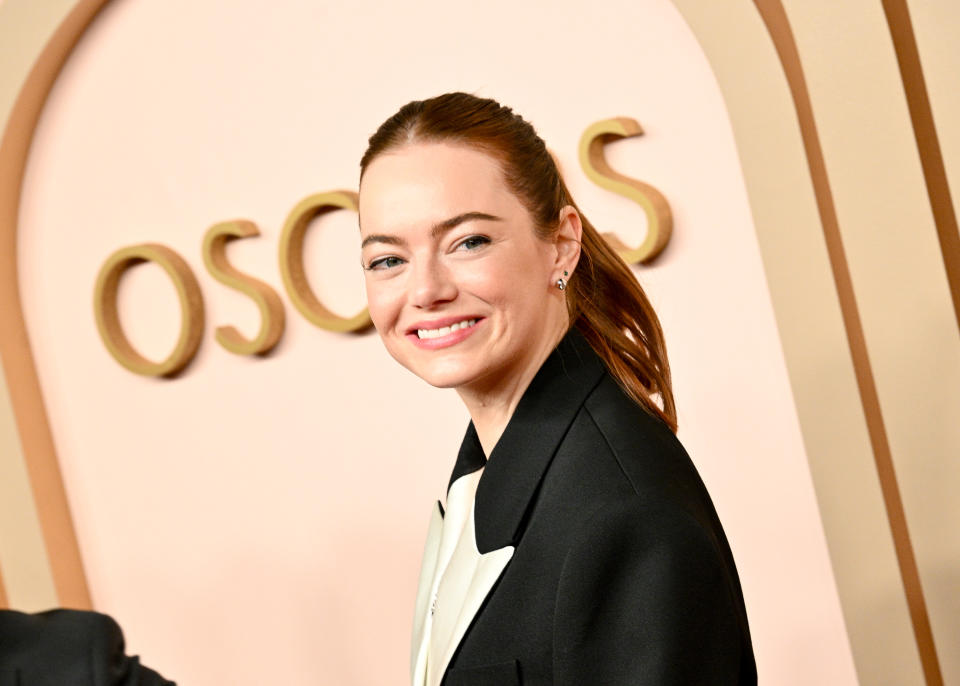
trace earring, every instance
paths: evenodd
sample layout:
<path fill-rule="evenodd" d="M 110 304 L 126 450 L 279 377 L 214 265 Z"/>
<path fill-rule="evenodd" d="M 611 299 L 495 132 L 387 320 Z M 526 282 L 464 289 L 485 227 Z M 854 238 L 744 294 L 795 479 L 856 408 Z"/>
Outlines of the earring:
<path fill-rule="evenodd" d="M 561 278 L 559 278 L 556 282 L 556 286 L 560 291 L 564 291 L 567 285 L 565 279 Z"/>

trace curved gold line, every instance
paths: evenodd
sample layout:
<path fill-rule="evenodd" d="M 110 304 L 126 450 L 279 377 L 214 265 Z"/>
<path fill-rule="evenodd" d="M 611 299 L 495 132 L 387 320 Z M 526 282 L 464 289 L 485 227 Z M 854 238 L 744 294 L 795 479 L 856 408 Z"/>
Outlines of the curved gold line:
<path fill-rule="evenodd" d="M 851 278 L 846 258 L 826 167 L 800 57 L 788 19 L 780 0 L 753 0 L 770 35 L 786 75 L 797 115 L 842 314 L 877 470 L 915 637 L 927 686 L 942 686 L 943 682 L 921 583 L 892 458 Z"/>
<path fill-rule="evenodd" d="M 919 154 L 930 204 L 935 223 L 952 299 L 956 320 L 960 327 L 960 234 L 936 127 L 933 116 L 909 10 L 905 0 L 883 0 L 882 4 L 893 43 Z"/>
<path fill-rule="evenodd" d="M 90 608 L 91 600 L 38 377 L 35 362 L 30 346 L 20 298 L 17 263 L 17 224 L 23 176 L 30 145 L 42 108 L 59 72 L 79 38 L 108 0 L 80 0 L 50 38 L 30 72 L 13 105 L 0 145 L 0 356 L 6 376 L 12 405 L 59 603 L 64 606 Z"/>

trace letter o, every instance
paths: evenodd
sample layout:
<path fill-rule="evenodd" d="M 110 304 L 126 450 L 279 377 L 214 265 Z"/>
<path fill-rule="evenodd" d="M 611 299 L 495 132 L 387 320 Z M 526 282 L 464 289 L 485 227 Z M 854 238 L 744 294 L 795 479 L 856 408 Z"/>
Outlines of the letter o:
<path fill-rule="evenodd" d="M 119 249 L 109 257 L 101 268 L 97 278 L 94 296 L 94 307 L 98 330 L 108 351 L 120 364 L 132 372 L 146 376 L 174 376 L 192 360 L 202 339 L 204 324 L 204 304 L 198 283 L 188 264 L 174 250 L 159 244 L 145 243 Z M 181 309 L 180 335 L 174 349 L 166 359 L 159 363 L 149 360 L 136 351 L 123 332 L 117 307 L 117 296 L 120 279 L 129 268 L 146 260 L 160 265 L 170 277 L 177 291 Z"/>

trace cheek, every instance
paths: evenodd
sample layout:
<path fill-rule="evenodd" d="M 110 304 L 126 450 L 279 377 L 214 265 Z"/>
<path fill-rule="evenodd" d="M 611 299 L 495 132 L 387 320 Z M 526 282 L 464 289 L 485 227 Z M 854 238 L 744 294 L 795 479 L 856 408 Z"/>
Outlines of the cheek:
<path fill-rule="evenodd" d="M 492 304 L 504 304 L 516 301 L 521 293 L 530 287 L 537 278 L 538 265 L 533 263 L 523 254 L 511 249 L 503 251 L 488 259 L 457 267 L 457 281 L 460 288 Z"/>
<path fill-rule="evenodd" d="M 542 310 L 547 300 L 549 273 L 542 264 L 539 255 L 522 252 L 518 250 L 490 263 L 484 268 L 470 274 L 470 290 L 492 304 L 498 304 L 512 312 L 526 316 L 532 311 L 537 312 Z"/>
<path fill-rule="evenodd" d="M 482 269 L 461 269 L 457 276 L 457 284 L 459 292 L 464 295 L 479 299 L 485 303 L 494 304 L 503 300 L 504 294 L 508 287 L 508 282 L 504 282 L 504 277 L 494 270 Z"/>
<path fill-rule="evenodd" d="M 401 300 L 398 287 L 391 281 L 380 280 L 368 277 L 366 281 L 367 307 L 374 325 L 381 334 L 388 330 L 396 320 L 399 315 L 401 307 Z"/>

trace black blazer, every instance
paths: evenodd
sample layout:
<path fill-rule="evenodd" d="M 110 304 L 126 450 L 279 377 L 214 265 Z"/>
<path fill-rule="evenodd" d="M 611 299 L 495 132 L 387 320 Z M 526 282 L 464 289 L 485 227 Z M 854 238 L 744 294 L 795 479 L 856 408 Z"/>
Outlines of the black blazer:
<path fill-rule="evenodd" d="M 669 427 L 641 408 L 623 392 L 582 336 L 570 331 L 535 376 L 487 462 L 471 422 L 452 473 L 451 484 L 483 467 L 474 501 L 473 529 L 479 563 L 458 628 L 446 654 L 429 656 L 446 686 L 720 685 L 756 685 L 757 677 L 746 613 L 734 561 L 714 507 L 689 457 Z M 436 554 L 442 511 L 437 509 L 427 542 L 415 615 L 412 660 L 415 686 L 426 682 L 425 672 L 417 674 L 417 661 L 424 656 L 421 638 L 432 602 L 430 584 L 437 567 Z"/>
<path fill-rule="evenodd" d="M 9 610 L 0 610 L 0 686 L 176 686 L 152 670 L 141 665 L 138 658 L 125 656 L 123 634 L 117 623 L 109 616 L 93 612 L 69 610 L 53 610 L 36 614 L 30 614 Z"/>

